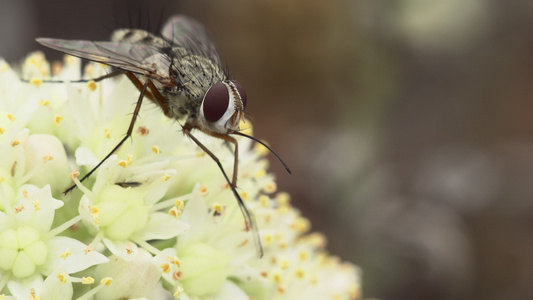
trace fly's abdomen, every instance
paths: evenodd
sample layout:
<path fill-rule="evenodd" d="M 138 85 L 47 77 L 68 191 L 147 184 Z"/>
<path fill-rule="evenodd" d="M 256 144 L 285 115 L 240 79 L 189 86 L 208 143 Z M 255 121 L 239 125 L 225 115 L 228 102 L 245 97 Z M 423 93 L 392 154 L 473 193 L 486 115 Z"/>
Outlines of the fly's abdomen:
<path fill-rule="evenodd" d="M 141 44 L 150 45 L 161 48 L 169 47 L 169 44 L 163 39 L 151 33 L 144 30 L 136 29 L 119 29 L 114 31 L 110 39 L 115 42 L 129 43 L 132 44 Z"/>

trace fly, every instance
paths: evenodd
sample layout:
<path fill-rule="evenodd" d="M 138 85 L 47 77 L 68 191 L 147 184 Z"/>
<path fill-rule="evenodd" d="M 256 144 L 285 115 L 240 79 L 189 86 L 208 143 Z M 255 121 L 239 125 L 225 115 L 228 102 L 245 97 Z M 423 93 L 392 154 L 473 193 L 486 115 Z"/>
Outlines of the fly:
<path fill-rule="evenodd" d="M 91 80 L 97 81 L 120 75 L 126 75 L 140 92 L 126 135 L 109 153 L 105 158 L 83 177 L 81 181 L 85 180 L 131 136 L 142 102 L 145 97 L 159 106 L 167 117 L 179 120 L 185 119 L 185 123 L 181 125 L 184 133 L 215 161 L 233 192 L 243 216 L 247 229 L 251 229 L 259 257 L 264 255 L 257 227 L 253 215 L 247 208 L 236 190 L 238 169 L 238 144 L 233 135 L 244 136 L 264 145 L 279 159 L 289 173 L 290 169 L 274 151 L 258 139 L 240 132 L 239 123 L 243 119 L 247 101 L 246 93 L 241 83 L 230 79 L 222 66 L 221 61 L 213 41 L 206 29 L 199 22 L 184 16 L 178 15 L 170 18 L 164 26 L 160 36 L 138 29 L 120 29 L 114 31 L 110 41 L 67 40 L 46 38 L 38 38 L 37 43 L 74 56 L 108 65 L 116 68 L 112 73 Z M 199 130 L 213 137 L 221 139 L 234 145 L 234 159 L 233 174 L 231 180 L 224 170 L 218 158 L 192 134 L 192 130 Z M 64 193 L 71 191 L 76 185 L 72 185 Z"/>

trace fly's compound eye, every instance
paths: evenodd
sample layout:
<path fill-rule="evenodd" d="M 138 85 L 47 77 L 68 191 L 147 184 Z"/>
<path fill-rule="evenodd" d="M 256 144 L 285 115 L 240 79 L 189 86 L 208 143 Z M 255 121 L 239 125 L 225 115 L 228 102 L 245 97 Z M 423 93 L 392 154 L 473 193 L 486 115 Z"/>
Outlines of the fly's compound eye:
<path fill-rule="evenodd" d="M 221 119 L 227 110 L 229 103 L 229 95 L 228 90 L 224 83 L 220 82 L 213 85 L 208 91 L 205 96 L 202 104 L 202 108 L 203 114 L 206 120 L 210 122 L 215 122 Z"/>
<path fill-rule="evenodd" d="M 239 82 L 235 80 L 231 80 L 232 84 L 233 83 L 237 90 L 240 96 L 243 106 L 243 111 L 246 107 L 247 103 L 247 98 L 246 93 L 244 88 Z"/>

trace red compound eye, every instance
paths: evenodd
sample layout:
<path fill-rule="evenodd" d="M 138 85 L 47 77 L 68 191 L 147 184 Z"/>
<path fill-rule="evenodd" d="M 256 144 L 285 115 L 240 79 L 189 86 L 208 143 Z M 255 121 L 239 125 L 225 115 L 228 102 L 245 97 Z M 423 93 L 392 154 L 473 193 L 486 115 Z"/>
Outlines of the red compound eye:
<path fill-rule="evenodd" d="M 241 98 L 243 105 L 243 111 L 246 107 L 247 103 L 247 98 L 246 93 L 244 88 L 238 81 L 232 80 L 231 82 L 234 84 L 241 97 Z"/>
<path fill-rule="evenodd" d="M 215 122 L 219 120 L 223 116 L 227 109 L 229 104 L 229 94 L 227 89 L 225 85 L 221 82 L 215 84 L 209 89 L 204 98 L 203 103 L 203 113 L 207 121 L 211 122 Z"/>

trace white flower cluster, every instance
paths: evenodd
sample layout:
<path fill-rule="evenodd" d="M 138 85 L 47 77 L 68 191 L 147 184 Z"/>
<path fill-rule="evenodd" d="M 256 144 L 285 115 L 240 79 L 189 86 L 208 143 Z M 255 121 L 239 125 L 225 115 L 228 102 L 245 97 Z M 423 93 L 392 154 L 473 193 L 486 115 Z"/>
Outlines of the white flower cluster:
<path fill-rule="evenodd" d="M 139 93 L 126 77 L 72 84 L 69 80 L 81 79 L 81 61 L 72 57 L 65 57 L 65 62 L 50 65 L 41 53 L 32 53 L 17 72 L 0 59 L 0 299 L 269 299 L 356 299 L 360 297 L 359 275 L 355 266 L 340 262 L 325 251 L 325 238 L 318 234 L 308 234 L 310 223 L 291 206 L 288 194 L 277 193 L 273 176 L 265 171 L 269 162 L 264 158 L 265 148 L 253 147 L 249 139 L 240 139 L 238 190 L 247 207 L 254 214 L 265 255 L 260 258 L 233 194 L 215 163 L 181 132 L 178 123 L 163 116 L 155 105 L 145 101 L 131 139 L 126 141 L 90 178 L 82 183 L 77 179 L 77 167 L 82 175 L 97 164 L 124 136 Z M 226 170 L 232 170 L 233 152 L 222 142 L 195 131 L 195 136 L 216 153 Z M 90 63 L 85 66 L 84 78 L 96 78 L 108 72 L 105 66 Z M 66 195 L 61 193 L 72 184 L 72 178 L 78 187 Z M 50 79 L 64 82 L 60 83 L 42 82 Z"/>

